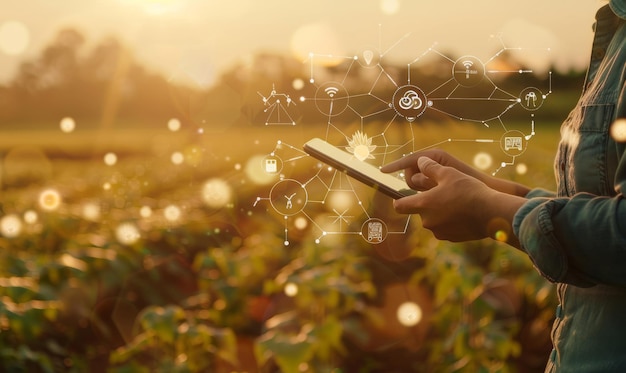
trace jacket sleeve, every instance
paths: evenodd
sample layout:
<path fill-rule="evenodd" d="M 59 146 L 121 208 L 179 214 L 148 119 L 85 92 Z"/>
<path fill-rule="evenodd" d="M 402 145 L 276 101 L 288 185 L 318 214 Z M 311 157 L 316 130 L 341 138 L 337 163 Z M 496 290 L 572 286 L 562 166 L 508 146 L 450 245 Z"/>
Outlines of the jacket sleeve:
<path fill-rule="evenodd" d="M 617 167 L 614 185 L 617 195 L 610 197 L 581 193 L 565 198 L 557 198 L 539 190 L 532 191 L 528 196 L 528 200 L 516 213 L 513 223 L 513 229 L 519 240 L 524 251 L 528 254 L 536 268 L 544 277 L 553 282 L 560 282 L 585 287 L 601 284 L 626 287 L 626 201 L 623 193 L 626 193 L 626 143 L 617 143 L 618 154 L 621 154 Z M 626 94 L 623 86 L 616 108 L 616 118 L 626 119 Z"/>

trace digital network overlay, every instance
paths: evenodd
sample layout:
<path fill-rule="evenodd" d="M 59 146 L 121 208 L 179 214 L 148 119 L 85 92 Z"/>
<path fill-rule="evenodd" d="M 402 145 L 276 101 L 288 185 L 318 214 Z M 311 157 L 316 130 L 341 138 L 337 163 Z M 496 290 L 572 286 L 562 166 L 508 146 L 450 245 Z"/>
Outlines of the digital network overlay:
<path fill-rule="evenodd" d="M 526 151 L 535 133 L 535 115 L 552 92 L 552 72 L 547 73 L 546 86 L 525 85 L 525 81 L 533 81 L 534 70 L 519 68 L 512 63 L 508 52 L 524 53 L 523 47 L 507 47 L 499 35 L 494 37 L 500 50 L 485 60 L 469 54 L 454 59 L 440 51 L 435 44 L 406 64 L 404 71 L 386 67 L 384 62 L 387 55 L 398 43 L 385 50 L 372 48 L 353 56 L 333 56 L 311 53 L 305 62 L 310 69 L 308 84 L 312 95 L 297 97 L 298 105 L 312 105 L 326 125 L 317 136 L 353 155 L 358 161 L 371 163 L 378 167 L 413 152 L 441 146 L 450 143 L 474 143 L 480 146 L 496 148 L 501 152 L 501 160 L 491 169 L 494 175 L 504 168 L 514 166 L 518 157 Z M 312 159 L 301 148 L 278 140 L 259 165 L 261 172 L 278 176 L 268 195 L 258 196 L 253 205 L 267 204 L 285 220 L 285 245 L 289 245 L 290 228 L 310 226 L 317 232 L 316 243 L 331 235 L 357 235 L 372 245 L 382 243 L 390 236 L 407 233 L 411 216 L 400 222 L 388 222 L 376 215 L 375 210 L 368 202 L 372 193 L 364 193 L 360 183 L 341 172 L 319 162 L 305 179 L 299 180 L 285 176 L 282 172 L 284 165 Z M 269 92 L 258 91 L 264 105 L 265 126 L 297 125 L 290 111 L 296 104 L 289 93 L 279 92 L 272 86 Z M 442 138 L 425 144 L 420 134 L 421 121 L 442 121 L 442 117 L 484 130 L 485 137 L 449 138 L 442 129 Z M 511 128 L 506 116 L 514 110 L 528 117 L 525 128 Z M 339 60 L 332 74 L 320 73 L 319 60 Z M 436 78 L 422 76 L 420 65 L 437 66 Z M 512 91 L 503 76 L 515 76 L 517 91 Z M 318 211 L 326 211 L 321 220 Z M 405 178 L 401 172 L 396 177 Z"/>

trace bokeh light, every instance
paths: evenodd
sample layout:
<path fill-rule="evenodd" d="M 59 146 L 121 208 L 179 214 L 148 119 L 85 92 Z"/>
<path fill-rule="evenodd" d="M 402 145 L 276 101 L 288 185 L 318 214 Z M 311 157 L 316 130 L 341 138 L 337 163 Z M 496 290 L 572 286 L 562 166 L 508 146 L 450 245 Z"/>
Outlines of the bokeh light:
<path fill-rule="evenodd" d="M 60 128 L 62 132 L 67 133 L 73 132 L 75 129 L 76 124 L 74 119 L 70 117 L 64 117 L 60 122 Z"/>
<path fill-rule="evenodd" d="M 296 90 L 300 90 L 304 88 L 305 84 L 303 80 L 299 78 L 297 78 L 292 81 L 292 87 Z"/>
<path fill-rule="evenodd" d="M 247 177 L 251 181 L 255 184 L 260 185 L 266 185 L 271 183 L 276 180 L 277 176 L 276 174 L 266 172 L 265 168 L 263 167 L 266 156 L 262 155 L 255 155 L 250 158 L 245 165 L 244 172 Z"/>
<path fill-rule="evenodd" d="M 139 211 L 140 216 L 144 218 L 149 218 L 152 214 L 152 209 L 148 206 L 142 206 Z"/>
<path fill-rule="evenodd" d="M 173 222 L 178 221 L 181 217 L 182 213 L 179 207 L 175 205 L 168 205 L 164 210 L 163 214 L 167 221 Z"/>
<path fill-rule="evenodd" d="M 305 218 L 301 216 L 298 216 L 294 221 L 294 225 L 296 229 L 303 230 L 307 228 L 308 224 L 308 220 Z"/>
<path fill-rule="evenodd" d="M 94 222 L 99 220 L 101 212 L 100 206 L 98 204 L 91 202 L 87 202 L 89 203 L 84 204 L 82 210 L 82 215 L 85 219 L 90 221 L 94 221 Z"/>
<path fill-rule="evenodd" d="M 481 170 L 486 170 L 491 167 L 493 163 L 493 159 L 490 154 L 484 152 L 480 152 L 475 155 L 473 159 L 473 163 L 475 167 Z"/>
<path fill-rule="evenodd" d="M 524 163 L 520 163 L 516 165 L 516 173 L 520 175 L 524 175 L 526 174 L 528 170 L 528 166 Z"/>
<path fill-rule="evenodd" d="M 400 4 L 399 0 L 380 0 L 380 8 L 381 12 L 387 15 L 392 15 L 398 13 L 398 12 L 400 8 Z"/>
<path fill-rule="evenodd" d="M 286 284 L 285 283 L 284 292 L 287 296 L 292 297 L 296 296 L 298 293 L 298 288 L 297 284 L 290 282 Z"/>
<path fill-rule="evenodd" d="M 27 49 L 30 39 L 29 31 L 23 23 L 16 21 L 8 21 L 1 25 L 0 26 L 0 52 L 14 56 L 22 54 Z"/>
<path fill-rule="evenodd" d="M 183 163 L 185 158 L 183 154 L 179 152 L 174 152 L 171 156 L 171 162 L 176 165 L 179 165 Z"/>
<path fill-rule="evenodd" d="M 403 325 L 408 327 L 417 325 L 421 321 L 422 317 L 422 311 L 421 307 L 417 304 L 413 302 L 405 302 L 400 305 L 397 310 L 397 318 L 399 322 Z"/>
<path fill-rule="evenodd" d="M 338 191 L 331 193 L 328 197 L 328 206 L 330 209 L 334 209 L 341 212 L 349 209 L 355 202 L 355 197 L 353 193 L 348 191 Z"/>
<path fill-rule="evenodd" d="M 115 153 L 109 152 L 104 155 L 104 161 L 106 165 L 111 166 L 115 165 L 117 162 L 117 156 Z"/>
<path fill-rule="evenodd" d="M 230 185 L 225 181 L 221 179 L 217 178 L 213 178 L 204 183 L 202 190 L 202 198 L 205 203 L 208 207 L 215 208 L 221 208 L 227 205 L 231 201 L 232 197 L 232 191 Z"/>
<path fill-rule="evenodd" d="M 613 122 L 613 123 L 610 128 L 610 133 L 612 138 L 617 142 L 626 142 L 626 119 L 622 118 L 620 118 Z"/>
<path fill-rule="evenodd" d="M 13 238 L 18 236 L 21 232 L 22 228 L 22 222 L 18 216 L 14 214 L 4 215 L 0 220 L 0 234 L 5 237 L 9 238 Z"/>
<path fill-rule="evenodd" d="M 497 241 L 502 242 L 507 242 L 508 240 L 508 235 L 506 231 L 502 230 L 497 230 L 494 236 L 494 237 Z"/>
<path fill-rule="evenodd" d="M 168 121 L 167 126 L 170 131 L 174 132 L 178 131 L 181 127 L 181 123 L 179 119 L 173 118 Z"/>
<path fill-rule="evenodd" d="M 38 200 L 40 207 L 45 210 L 50 211 L 56 210 L 60 206 L 61 202 L 61 197 L 58 191 L 52 189 L 48 189 L 40 193 Z"/>
<path fill-rule="evenodd" d="M 27 224 L 35 224 L 38 220 L 38 214 L 33 210 L 26 210 L 28 211 L 24 212 L 23 219 Z"/>
<path fill-rule="evenodd" d="M 137 227 L 132 223 L 127 222 L 119 225 L 118 226 L 115 231 L 115 235 L 118 241 L 122 244 L 127 245 L 131 245 L 137 242 L 141 236 L 139 231 Z"/>

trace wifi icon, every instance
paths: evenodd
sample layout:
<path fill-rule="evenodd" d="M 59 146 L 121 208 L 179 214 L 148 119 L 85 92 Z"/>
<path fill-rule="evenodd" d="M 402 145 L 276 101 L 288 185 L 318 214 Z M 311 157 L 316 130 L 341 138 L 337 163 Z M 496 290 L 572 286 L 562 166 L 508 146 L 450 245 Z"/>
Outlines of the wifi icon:
<path fill-rule="evenodd" d="M 462 60 L 462 64 L 465 68 L 466 79 L 469 79 L 470 77 L 470 70 L 474 64 L 472 61 L 468 60 L 464 60 L 463 62 Z"/>
<path fill-rule="evenodd" d="M 339 88 L 332 86 L 330 86 L 324 89 L 324 90 L 329 97 L 332 98 L 339 92 Z"/>

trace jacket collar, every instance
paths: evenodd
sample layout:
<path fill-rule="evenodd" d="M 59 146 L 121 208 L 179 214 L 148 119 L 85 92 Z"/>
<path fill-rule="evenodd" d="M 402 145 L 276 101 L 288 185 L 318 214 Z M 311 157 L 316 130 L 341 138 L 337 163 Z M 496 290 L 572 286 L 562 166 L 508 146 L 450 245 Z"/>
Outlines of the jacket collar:
<path fill-rule="evenodd" d="M 622 19 L 622 20 L 626 20 L 626 0 L 610 0 L 609 3 L 610 6 L 615 15 Z"/>

